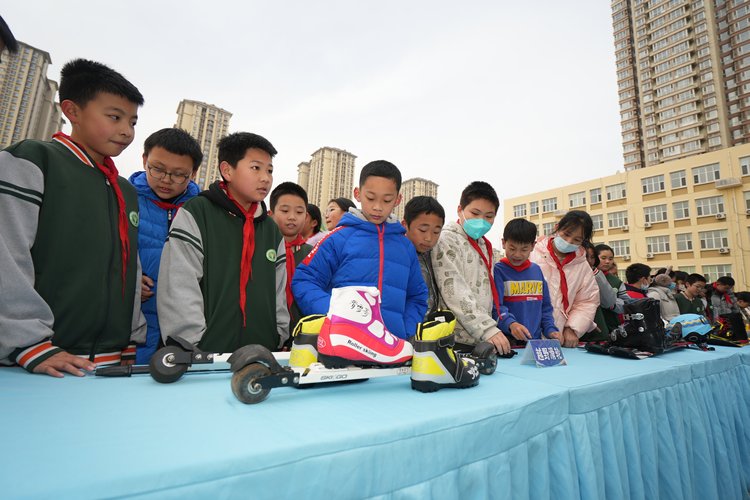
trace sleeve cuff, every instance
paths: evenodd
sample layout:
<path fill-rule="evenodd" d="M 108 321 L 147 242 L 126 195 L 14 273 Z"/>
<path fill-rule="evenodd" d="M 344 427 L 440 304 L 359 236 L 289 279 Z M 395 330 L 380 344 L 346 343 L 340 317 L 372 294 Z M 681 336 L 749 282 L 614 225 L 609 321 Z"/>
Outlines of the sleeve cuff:
<path fill-rule="evenodd" d="M 18 364 L 28 371 L 31 372 L 41 363 L 50 357 L 58 353 L 64 351 L 60 348 L 52 345 L 51 341 L 47 340 L 38 344 L 22 349 L 16 351 L 15 358 L 16 363 Z"/>
<path fill-rule="evenodd" d="M 131 342 L 128 346 L 121 351 L 121 361 L 134 361 L 136 358 L 136 344 Z"/>

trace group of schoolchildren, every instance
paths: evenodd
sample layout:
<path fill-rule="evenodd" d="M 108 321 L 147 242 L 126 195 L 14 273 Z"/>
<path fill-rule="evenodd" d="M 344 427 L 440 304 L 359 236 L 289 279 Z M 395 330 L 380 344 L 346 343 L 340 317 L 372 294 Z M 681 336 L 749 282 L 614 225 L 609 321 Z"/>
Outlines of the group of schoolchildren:
<path fill-rule="evenodd" d="M 391 213 L 400 200 L 401 174 L 396 166 L 382 159 L 365 164 L 353 194 L 360 208 L 347 198 L 332 199 L 325 211 L 327 231 L 322 231 L 322 214 L 299 185 L 287 181 L 273 188 L 273 159 L 277 151 L 266 138 L 242 131 L 220 139 L 218 157 L 221 179 L 202 192 L 192 180 L 203 159 L 198 143 L 184 131 L 169 127 L 151 134 L 144 143 L 143 169 L 126 180 L 120 177 L 112 159 L 131 144 L 143 95 L 123 76 L 101 63 L 78 59 L 63 66 L 59 90 L 62 111 L 73 128 L 70 136 L 59 132 L 48 142 L 25 140 L 0 152 L 0 209 L 6 218 L 0 229 L 0 266 L 4 300 L 0 301 L 0 362 L 59 377 L 65 372 L 77 375 L 103 364 L 145 362 L 171 337 L 182 338 L 209 352 L 231 352 L 246 344 L 259 344 L 274 351 L 290 346 L 290 332 L 303 316 L 327 313 L 334 288 L 353 286 L 378 287 L 384 324 L 393 335 L 408 340 L 426 316 L 445 308 L 455 313 L 457 342 L 471 345 L 488 340 L 504 355 L 514 346 L 531 338 L 556 338 L 567 348 L 601 330 L 594 321 L 602 315 L 601 328 L 613 322 L 629 294 L 641 293 L 642 276 L 631 265 L 624 286 L 611 271 L 612 249 L 595 247 L 596 266 L 592 264 L 592 221 L 587 213 L 573 210 L 560 219 L 553 234 L 538 238 L 536 225 L 521 218 L 510 221 L 504 229 L 501 242 L 506 254 L 498 263 L 487 235 L 494 222 L 500 203 L 495 190 L 486 182 L 474 181 L 463 190 L 454 220 L 446 220 L 446 212 L 434 197 L 418 196 L 406 203 L 404 221 L 397 221 Z M 697 308 L 698 285 L 690 275 L 680 307 Z"/>

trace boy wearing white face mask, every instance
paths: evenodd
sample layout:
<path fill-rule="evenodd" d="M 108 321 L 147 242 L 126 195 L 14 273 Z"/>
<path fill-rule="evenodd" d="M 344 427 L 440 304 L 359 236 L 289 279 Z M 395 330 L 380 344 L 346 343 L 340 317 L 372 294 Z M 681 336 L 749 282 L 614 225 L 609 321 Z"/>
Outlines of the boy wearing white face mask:
<path fill-rule="evenodd" d="M 584 241 L 590 241 L 593 230 L 593 223 L 590 216 L 584 211 L 575 210 L 567 213 L 558 223 L 553 234 L 539 238 L 529 259 L 540 266 L 547 282 L 554 311 L 555 324 L 559 332 L 556 336 L 564 347 L 576 347 L 581 336 L 594 328 L 594 318 L 600 302 L 598 287 L 586 258 L 586 252 L 581 246 Z"/>
<path fill-rule="evenodd" d="M 492 226 L 499 206 L 499 200 L 494 189 L 487 182 L 475 181 L 465 188 L 462 193 L 457 211 L 458 221 L 445 223 L 438 242 L 432 252 L 432 262 L 441 299 L 441 307 L 450 309 L 456 316 L 455 334 L 458 342 L 473 345 L 481 341 L 488 341 L 494 344 L 500 354 L 510 353 L 510 343 L 498 327 L 497 317 L 493 317 L 493 311 L 499 311 L 499 298 L 493 277 L 494 260 L 491 243 L 484 236 Z"/>

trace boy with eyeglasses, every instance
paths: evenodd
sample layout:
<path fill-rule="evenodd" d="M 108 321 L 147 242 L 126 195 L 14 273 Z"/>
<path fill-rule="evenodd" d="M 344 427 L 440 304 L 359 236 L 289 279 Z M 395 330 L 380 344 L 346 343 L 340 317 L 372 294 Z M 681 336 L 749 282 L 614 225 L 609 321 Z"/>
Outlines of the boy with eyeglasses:
<path fill-rule="evenodd" d="M 147 364 L 155 351 L 161 346 L 161 336 L 157 313 L 156 295 L 160 260 L 169 229 L 178 209 L 187 201 L 199 194 L 200 189 L 192 180 L 203 159 L 203 155 L 197 141 L 185 131 L 174 128 L 164 128 L 150 135 L 144 143 L 143 163 L 144 171 L 134 173 L 129 179 L 136 189 L 138 194 L 140 221 L 138 233 L 138 242 L 139 254 L 143 268 L 141 287 L 141 307 L 147 321 L 148 327 L 145 344 L 137 345 L 136 356 L 136 364 Z"/>

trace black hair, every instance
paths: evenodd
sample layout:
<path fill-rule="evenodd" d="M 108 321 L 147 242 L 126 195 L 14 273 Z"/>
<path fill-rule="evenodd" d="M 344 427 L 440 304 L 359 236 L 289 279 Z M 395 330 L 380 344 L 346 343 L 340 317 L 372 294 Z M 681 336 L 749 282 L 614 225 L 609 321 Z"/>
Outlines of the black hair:
<path fill-rule="evenodd" d="M 434 214 L 440 218 L 444 223 L 445 219 L 445 212 L 443 207 L 434 197 L 426 196 L 415 196 L 405 205 L 404 212 L 404 219 L 408 227 L 408 225 L 421 214 Z"/>
<path fill-rule="evenodd" d="M 357 208 L 353 201 L 347 198 L 343 197 L 332 199 L 327 203 L 335 203 L 344 213 L 348 212 L 350 208 Z"/>
<path fill-rule="evenodd" d="M 307 203 L 307 212 L 313 221 L 317 222 L 316 226 L 313 229 L 313 235 L 318 233 L 321 231 L 322 221 L 322 216 L 319 207 L 311 203 Z"/>
<path fill-rule="evenodd" d="M 372 176 L 381 177 L 394 181 L 396 185 L 397 191 L 400 191 L 402 180 L 401 172 L 395 165 L 385 160 L 375 160 L 365 165 L 362 169 L 359 180 L 359 186 L 362 187 L 367 179 Z"/>
<path fill-rule="evenodd" d="M 635 283 L 641 279 L 646 278 L 650 276 L 651 270 L 650 266 L 640 263 L 636 263 L 629 265 L 626 269 L 625 274 L 627 283 L 631 284 Z"/>
<path fill-rule="evenodd" d="M 706 277 L 700 274 L 696 273 L 693 273 L 688 275 L 685 281 L 690 285 L 691 285 L 697 282 L 702 282 L 707 283 L 707 281 Z"/>
<path fill-rule="evenodd" d="M 593 222 L 590 216 L 587 212 L 580 210 L 572 210 L 565 214 L 558 222 L 556 231 L 560 231 L 568 228 L 574 230 L 578 228 L 581 228 L 583 232 L 583 241 L 590 241 L 593 233 Z"/>
<path fill-rule="evenodd" d="M 730 276 L 721 276 L 723 277 L 719 277 L 716 281 L 716 283 L 723 285 L 728 285 L 726 286 L 733 287 L 735 284 L 735 280 Z"/>
<path fill-rule="evenodd" d="M 273 189 L 270 195 L 270 210 L 274 211 L 280 197 L 284 195 L 293 195 L 302 199 L 307 206 L 308 202 L 308 197 L 306 191 L 298 184 L 291 182 L 285 182 L 281 183 Z"/>
<path fill-rule="evenodd" d="M 521 244 L 532 244 L 535 242 L 537 235 L 537 228 L 535 224 L 525 219 L 517 218 L 508 222 L 505 226 L 503 232 L 503 239 L 506 243 L 510 241 Z"/>
<path fill-rule="evenodd" d="M 276 150 L 268 140 L 259 135 L 247 132 L 236 132 L 223 137 L 218 144 L 218 160 L 220 164 L 225 161 L 233 168 L 244 158 L 249 149 L 259 149 L 269 154 L 272 158 L 277 154 Z"/>
<path fill-rule="evenodd" d="M 608 251 L 612 253 L 614 257 L 614 250 L 609 245 L 603 244 L 598 244 L 594 246 L 594 250 L 597 257 L 598 259 L 599 254 L 604 251 Z"/>
<path fill-rule="evenodd" d="M 667 270 L 669 270 L 666 267 L 662 267 L 657 270 L 656 275 L 663 274 L 668 274 Z"/>
<path fill-rule="evenodd" d="M 588 250 L 591 249 L 593 253 L 594 259 L 594 268 L 598 268 L 600 264 L 600 260 L 597 252 L 595 247 L 592 242 L 588 241 L 589 240 L 584 240 L 581 245 L 586 252 L 586 256 L 588 257 Z"/>
<path fill-rule="evenodd" d="M 482 181 L 475 181 L 471 183 L 462 191 L 459 203 L 463 209 L 473 201 L 479 199 L 483 199 L 492 203 L 495 207 L 496 212 L 499 208 L 499 199 L 495 190 L 489 183 Z"/>
<path fill-rule="evenodd" d="M 183 130 L 175 128 L 164 128 L 153 133 L 144 141 L 144 155 L 147 156 L 154 147 L 160 147 L 173 154 L 183 156 L 190 156 L 193 165 L 192 170 L 195 173 L 200 166 L 203 159 L 203 154 L 197 141 L 189 134 Z"/>
<path fill-rule="evenodd" d="M 740 292 L 737 292 L 735 295 L 736 299 L 739 300 L 750 303 L 750 292 L 744 291 Z"/>
<path fill-rule="evenodd" d="M 103 64 L 85 59 L 75 59 L 65 64 L 61 71 L 59 90 L 59 101 L 70 100 L 82 108 L 100 93 L 106 93 L 120 96 L 139 106 L 144 105 L 144 99 L 139 90 L 119 73 Z"/>
<path fill-rule="evenodd" d="M 672 276 L 675 282 L 680 281 L 684 282 L 686 281 L 688 277 L 688 273 L 681 271 L 677 270 L 679 271 L 673 271 Z"/>

